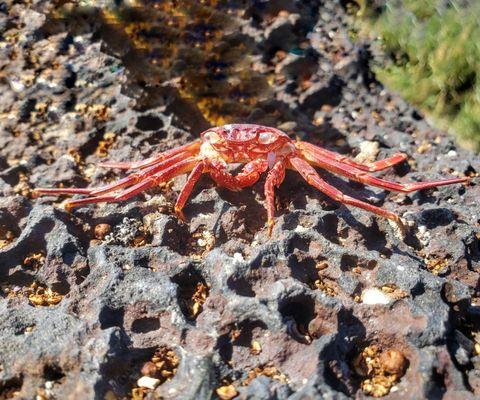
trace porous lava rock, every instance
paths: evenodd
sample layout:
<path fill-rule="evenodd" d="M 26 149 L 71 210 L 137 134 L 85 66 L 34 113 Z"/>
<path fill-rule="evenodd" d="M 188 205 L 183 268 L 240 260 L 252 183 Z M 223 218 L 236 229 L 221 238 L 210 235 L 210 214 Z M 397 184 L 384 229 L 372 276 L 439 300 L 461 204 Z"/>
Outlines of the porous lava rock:
<path fill-rule="evenodd" d="M 418 111 L 377 82 L 371 68 L 375 50 L 369 43 L 351 41 L 349 18 L 342 1 L 186 2 L 172 22 L 154 16 L 170 15 L 165 2 L 104 2 L 100 5 L 36 0 L 28 2 L 0 2 L 0 349 L 0 398 L 75 399 L 159 398 L 186 399 L 234 398 L 247 399 L 367 398 L 372 395 L 395 399 L 480 397 L 479 273 L 480 269 L 479 189 L 475 178 L 480 167 L 478 155 L 457 147 L 452 137 L 432 127 Z M 398 213 L 410 223 L 404 236 L 386 220 L 330 200 L 289 171 L 277 194 L 277 215 L 272 238 L 267 235 L 262 181 L 238 193 L 217 187 L 208 177 L 202 177 L 185 210 L 187 222 L 176 219 L 171 208 L 185 177 L 124 202 L 81 207 L 70 213 L 61 208 L 64 198 L 32 197 L 32 187 L 101 185 L 119 177 L 121 172 L 94 167 L 100 160 L 138 160 L 192 140 L 219 118 L 212 110 L 236 121 L 276 126 L 292 135 L 359 160 L 381 159 L 399 151 L 409 154 L 408 161 L 380 175 L 398 181 L 438 179 L 452 175 L 473 177 L 471 185 L 455 185 L 409 194 L 395 194 L 349 182 L 322 172 L 326 179 L 346 193 Z M 167 65 L 153 62 L 151 44 L 180 34 L 178 60 Z M 189 62 L 209 79 L 194 81 Z M 138 381 L 148 362 L 151 379 Z M 235 29 L 230 29 L 217 14 L 228 16 Z M 382 371 L 386 355 L 396 355 Z M 181 87 L 183 75 L 192 86 Z M 152 388 L 138 386 L 147 381 Z"/>

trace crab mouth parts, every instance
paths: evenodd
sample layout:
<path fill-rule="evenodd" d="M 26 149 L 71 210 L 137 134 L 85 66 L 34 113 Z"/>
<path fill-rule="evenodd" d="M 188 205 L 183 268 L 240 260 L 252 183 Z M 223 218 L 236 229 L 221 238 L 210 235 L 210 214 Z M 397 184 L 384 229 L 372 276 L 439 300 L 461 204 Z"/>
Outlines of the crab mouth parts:
<path fill-rule="evenodd" d="M 267 156 L 268 168 L 271 169 L 272 169 L 275 163 L 277 158 L 275 153 L 273 152 L 269 152 Z"/>

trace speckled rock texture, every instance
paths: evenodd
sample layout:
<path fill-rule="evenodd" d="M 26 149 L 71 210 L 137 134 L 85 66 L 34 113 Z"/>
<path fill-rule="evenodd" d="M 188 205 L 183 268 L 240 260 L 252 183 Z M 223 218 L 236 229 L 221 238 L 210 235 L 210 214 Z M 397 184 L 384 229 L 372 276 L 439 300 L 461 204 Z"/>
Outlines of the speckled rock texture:
<path fill-rule="evenodd" d="M 480 276 L 478 156 L 455 146 L 454 138 L 433 128 L 418 111 L 376 81 L 371 67 L 380 50 L 366 42 L 352 42 L 346 1 L 192 2 L 98 2 L 77 6 L 69 2 L 33 1 L 0 3 L 0 398 L 39 399 L 327 399 L 368 398 L 373 395 L 391 399 L 472 399 L 480 397 Z M 32 198 L 32 187 L 97 186 L 123 176 L 121 171 L 94 167 L 99 160 L 137 160 L 193 140 L 206 127 L 223 121 L 256 123 L 278 127 L 290 134 L 366 163 L 402 151 L 409 155 L 408 161 L 379 175 L 402 182 L 471 175 L 471 185 L 455 185 L 409 194 L 395 194 L 349 182 L 321 171 L 325 178 L 346 193 L 398 213 L 410 223 L 403 237 L 387 220 L 331 201 L 290 171 L 277 193 L 277 211 L 273 237 L 267 237 L 262 181 L 238 193 L 217 187 L 207 176 L 201 179 L 185 209 L 186 222 L 178 220 L 171 209 L 185 176 L 123 202 L 82 207 L 70 213 L 61 207 L 65 197 Z"/>

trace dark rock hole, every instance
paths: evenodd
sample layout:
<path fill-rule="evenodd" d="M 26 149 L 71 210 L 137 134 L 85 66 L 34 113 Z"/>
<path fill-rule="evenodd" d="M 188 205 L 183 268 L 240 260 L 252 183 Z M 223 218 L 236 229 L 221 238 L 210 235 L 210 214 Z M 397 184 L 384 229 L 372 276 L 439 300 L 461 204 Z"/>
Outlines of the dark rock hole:
<path fill-rule="evenodd" d="M 251 348 L 252 340 L 256 337 L 261 336 L 261 332 L 267 330 L 267 326 L 261 321 L 244 321 L 239 325 L 240 335 L 234 340 L 234 344 L 236 345 Z"/>
<path fill-rule="evenodd" d="M 65 86 L 70 89 L 74 87 L 77 79 L 77 73 L 71 70 L 69 75 L 65 80 Z"/>
<path fill-rule="evenodd" d="M 431 381 L 427 393 L 427 399 L 442 399 L 444 394 L 446 393 L 446 387 L 445 380 L 448 379 L 445 375 L 445 371 L 440 371 L 434 368 L 431 375 Z"/>
<path fill-rule="evenodd" d="M 161 129 L 164 125 L 162 120 L 159 118 L 152 115 L 145 115 L 137 118 L 136 128 L 141 130 L 144 131 L 153 131 Z"/>
<path fill-rule="evenodd" d="M 358 265 L 358 257 L 356 256 L 346 254 L 342 256 L 340 264 L 340 269 L 343 271 L 349 271 L 354 268 Z"/>
<path fill-rule="evenodd" d="M 23 122 L 27 122 L 30 117 L 31 114 L 34 110 L 37 103 L 37 99 L 28 99 L 22 106 L 20 110 L 20 121 Z"/>
<path fill-rule="evenodd" d="M 472 177 L 475 177 L 477 173 L 477 171 L 470 165 L 465 169 L 464 174 L 464 175 Z"/>
<path fill-rule="evenodd" d="M 58 365 L 54 364 L 48 364 L 44 366 L 43 373 L 43 377 L 44 377 L 46 381 L 60 381 L 63 377 L 64 379 L 65 375 L 62 371 L 62 370 Z"/>
<path fill-rule="evenodd" d="M 314 300 L 306 295 L 300 295 L 286 301 L 280 306 L 279 310 L 287 327 L 289 334 L 297 341 L 305 343 L 305 336 L 308 335 L 308 326 L 310 322 L 314 317 Z"/>
<path fill-rule="evenodd" d="M 229 363 L 232 358 L 233 352 L 233 347 L 230 336 L 229 334 L 224 334 L 219 337 L 217 342 L 217 346 L 219 354 L 221 358 L 225 363 Z"/>
<path fill-rule="evenodd" d="M 206 288 L 207 286 L 205 281 L 199 272 L 189 266 L 189 268 L 176 275 L 171 280 L 178 285 L 177 298 L 182 312 L 187 319 L 191 320 L 195 320 L 201 311 L 201 306 L 199 312 L 195 313 L 194 309 L 196 300 L 195 295 L 201 287 L 202 285 Z"/>
<path fill-rule="evenodd" d="M 358 390 L 359 386 L 358 384 L 354 385 L 348 378 L 343 376 L 340 372 L 343 369 L 347 370 L 349 368 L 347 364 L 344 360 L 330 360 L 327 365 L 329 366 L 324 370 L 324 375 L 325 381 L 332 389 L 350 396 Z"/>
<path fill-rule="evenodd" d="M 158 330 L 160 327 L 160 322 L 158 318 L 153 318 L 144 317 L 146 318 L 141 318 L 134 321 L 132 324 L 131 328 L 132 332 L 137 333 L 147 333 L 149 332 Z"/>
<path fill-rule="evenodd" d="M 20 270 L 15 272 L 9 276 L 5 279 L 8 283 L 9 285 L 23 287 L 27 287 L 31 285 L 34 281 L 35 279 L 33 275 Z"/>
<path fill-rule="evenodd" d="M 238 278 L 233 276 L 228 278 L 227 283 L 228 287 L 234 291 L 236 293 L 241 296 L 250 297 L 255 297 L 255 292 L 253 291 L 251 283 L 244 277 L 242 277 Z"/>
<path fill-rule="evenodd" d="M 87 264 L 85 267 L 80 268 L 76 268 L 74 272 L 75 278 L 75 282 L 78 286 L 79 285 L 87 278 L 90 273 L 90 268 Z"/>
<path fill-rule="evenodd" d="M 14 392 L 18 392 L 21 391 L 23 384 L 23 376 L 18 376 L 20 377 L 14 377 L 5 381 L 0 382 L 0 399 L 8 399 L 16 397 Z"/>
<path fill-rule="evenodd" d="M 339 240 L 338 227 L 339 222 L 337 217 L 333 214 L 326 214 L 321 220 L 318 226 L 318 230 L 326 239 L 335 244 L 340 244 Z"/>
<path fill-rule="evenodd" d="M 444 226 L 448 225 L 455 219 L 455 215 L 451 210 L 444 208 L 433 208 L 435 209 L 430 209 L 422 211 L 420 216 L 422 224 L 426 226 L 428 230 L 434 229 L 440 226 Z"/>
<path fill-rule="evenodd" d="M 124 322 L 124 309 L 122 308 L 118 309 L 114 309 L 107 306 L 100 311 L 99 318 L 101 329 L 107 329 L 113 327 L 122 327 Z"/>
<path fill-rule="evenodd" d="M 387 241 L 385 232 L 381 231 L 376 220 L 373 220 L 372 225 L 361 229 L 361 233 L 364 240 L 365 247 L 369 250 L 373 250 L 377 251 L 382 254 L 388 258 L 390 258 L 392 254 L 392 249 L 388 248 L 389 244 Z"/>
<path fill-rule="evenodd" d="M 66 279 L 66 276 L 62 275 L 63 274 L 58 274 L 61 280 L 60 282 L 55 282 L 50 285 L 51 289 L 56 292 L 64 296 L 68 294 L 70 291 L 70 285 Z"/>
<path fill-rule="evenodd" d="M 288 264 L 290 268 L 291 274 L 292 277 L 310 286 L 314 282 L 318 279 L 318 271 L 316 267 L 317 263 L 313 258 L 306 253 L 302 252 L 295 252 L 290 258 L 289 256 Z"/>
<path fill-rule="evenodd" d="M 287 253 L 294 253 L 296 248 L 297 249 L 301 251 L 308 252 L 310 245 L 311 240 L 308 238 L 303 237 L 297 234 L 295 234 L 289 241 L 287 247 Z"/>

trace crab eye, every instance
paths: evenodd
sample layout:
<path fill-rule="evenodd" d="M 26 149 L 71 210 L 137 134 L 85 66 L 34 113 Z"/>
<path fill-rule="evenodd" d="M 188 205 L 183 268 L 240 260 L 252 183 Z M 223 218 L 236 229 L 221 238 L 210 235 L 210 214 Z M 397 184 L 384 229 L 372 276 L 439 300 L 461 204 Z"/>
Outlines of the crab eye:
<path fill-rule="evenodd" d="M 275 138 L 274 136 L 269 133 L 265 132 L 262 133 L 261 132 L 258 138 L 259 143 L 264 144 L 268 144 L 273 142 Z"/>
<path fill-rule="evenodd" d="M 204 140 L 207 141 L 212 144 L 216 143 L 220 141 L 220 137 L 214 132 L 213 131 L 209 131 L 204 134 L 203 137 Z"/>

